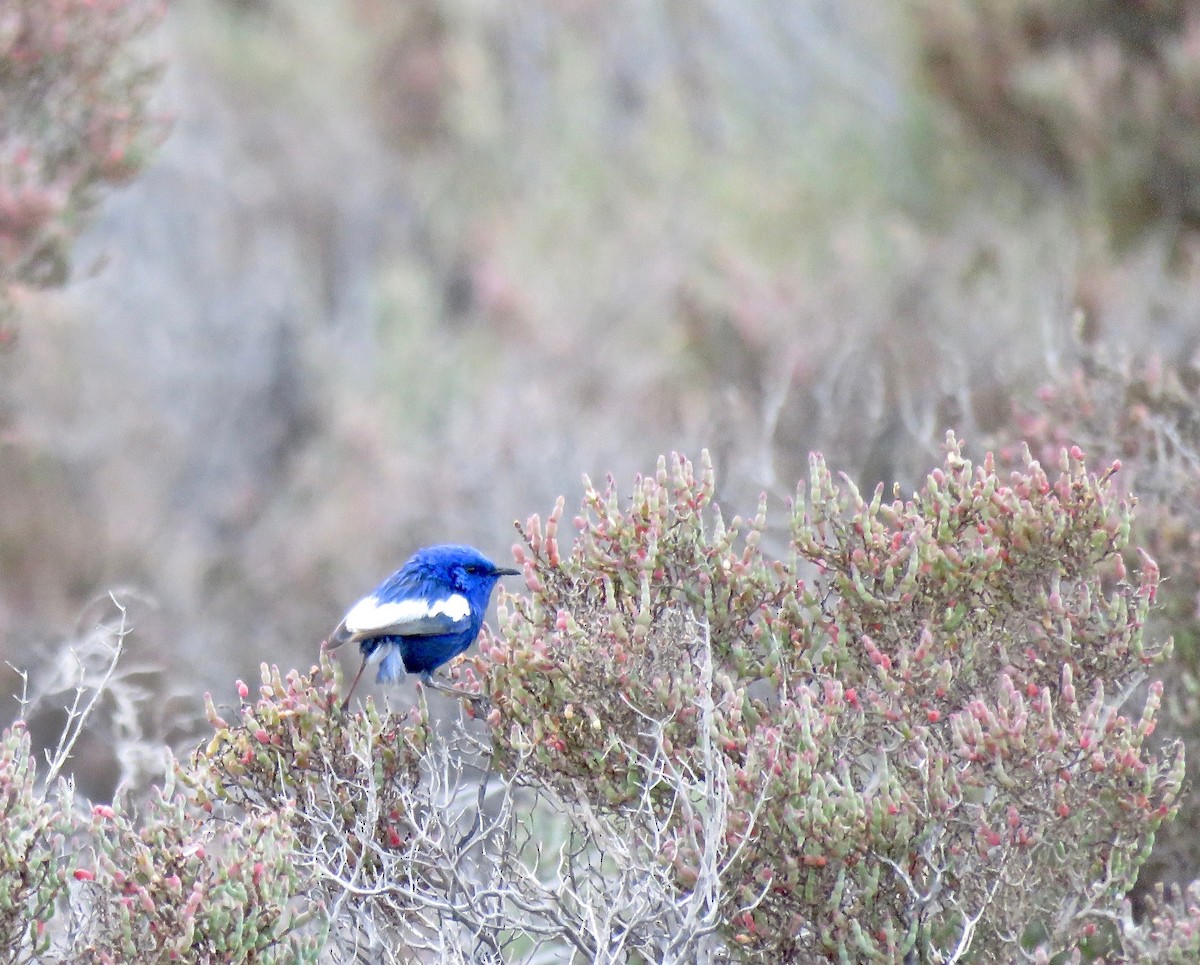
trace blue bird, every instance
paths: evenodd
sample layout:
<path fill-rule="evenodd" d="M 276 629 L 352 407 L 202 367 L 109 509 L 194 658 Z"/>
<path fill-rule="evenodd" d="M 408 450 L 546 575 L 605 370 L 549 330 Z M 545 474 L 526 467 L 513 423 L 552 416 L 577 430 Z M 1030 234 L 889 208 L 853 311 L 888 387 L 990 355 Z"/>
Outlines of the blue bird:
<path fill-rule="evenodd" d="M 324 644 L 330 651 L 350 642 L 358 643 L 364 659 L 343 701 L 343 710 L 370 660 L 379 659 L 377 682 L 390 683 L 402 680 L 408 674 L 416 674 L 430 687 L 460 695 L 462 690 L 433 681 L 432 672 L 467 649 L 479 634 L 493 589 L 502 576 L 520 574 L 518 570 L 497 566 L 472 547 L 456 545 L 436 545 L 418 550 L 409 560 L 371 593 L 353 605 Z"/>

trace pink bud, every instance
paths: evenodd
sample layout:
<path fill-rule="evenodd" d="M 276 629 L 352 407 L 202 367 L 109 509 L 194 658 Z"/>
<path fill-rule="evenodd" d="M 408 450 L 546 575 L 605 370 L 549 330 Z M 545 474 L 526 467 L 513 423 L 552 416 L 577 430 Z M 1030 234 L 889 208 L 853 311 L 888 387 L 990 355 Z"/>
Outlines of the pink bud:
<path fill-rule="evenodd" d="M 94 871 L 81 868 L 74 871 L 74 879 L 81 881 L 93 881 L 95 878 Z"/>

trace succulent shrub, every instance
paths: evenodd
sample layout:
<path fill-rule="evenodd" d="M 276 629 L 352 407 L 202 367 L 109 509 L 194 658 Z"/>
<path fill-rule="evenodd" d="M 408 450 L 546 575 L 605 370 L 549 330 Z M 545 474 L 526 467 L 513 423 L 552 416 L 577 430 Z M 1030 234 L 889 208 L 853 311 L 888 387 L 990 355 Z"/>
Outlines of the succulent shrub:
<path fill-rule="evenodd" d="M 251 704 L 249 687 L 238 681 L 240 704 L 234 724 L 226 723 L 210 700 L 208 714 L 216 732 L 183 773 L 201 809 L 232 808 L 233 813 L 260 819 L 286 814 L 289 833 L 296 837 L 296 855 L 310 880 L 320 882 L 314 861 L 329 874 L 364 884 L 399 871 L 388 856 L 399 848 L 408 825 L 410 794 L 419 777 L 419 766 L 429 733 L 424 712 L 415 707 L 409 715 L 380 714 L 371 701 L 360 714 L 348 715 L 338 712 L 340 678 L 324 655 L 322 664 L 306 674 L 293 670 L 284 677 L 276 667 L 263 666 L 258 700 Z"/>
<path fill-rule="evenodd" d="M 1029 158 L 1073 185 L 1106 216 L 1119 237 L 1127 238 L 1160 219 L 1200 225 L 1200 117 L 1197 96 L 1200 91 L 1200 23 L 1196 4 L 1188 2 L 1129 3 L 1117 0 L 1086 4 L 1063 0 L 921 0 L 917 7 L 918 36 L 924 68 L 937 91 L 956 108 L 969 127 L 1001 153 Z"/>
<path fill-rule="evenodd" d="M 87 837 L 94 854 L 94 867 L 76 870 L 86 915 L 73 961 L 110 965 L 159 962 L 286 963 L 315 962 L 321 939 L 301 929 L 314 912 L 306 905 L 294 906 L 293 900 L 304 884 L 294 861 L 294 845 L 287 807 L 272 814 L 255 814 L 239 821 L 216 821 L 168 782 L 134 815 L 120 806 L 96 805 Z"/>
<path fill-rule="evenodd" d="M 1200 958 L 1200 884 L 1194 883 L 1184 890 L 1177 886 L 1167 889 L 1161 884 L 1156 886 L 1153 892 L 1144 897 L 1145 908 L 1138 922 L 1134 923 L 1128 901 L 1122 909 L 1122 941 L 1124 960 L 1144 965 L 1158 965 L 1165 962 L 1191 962 Z"/>
<path fill-rule="evenodd" d="M 147 32 L 161 15 L 161 5 L 151 0 L 9 0 L 0 11 L 0 113 L 6 120 L 0 139 L 0 310 L 7 310 L 10 290 L 14 284 L 38 287 L 61 284 L 67 275 L 70 246 L 103 187 L 123 183 L 140 170 L 164 133 L 164 122 L 153 115 L 148 104 L 158 72 L 143 48 Z"/>
<path fill-rule="evenodd" d="M 951 436 L 945 461 L 909 499 L 862 498 L 848 479 L 837 482 L 817 455 L 794 507 L 789 558 L 770 561 L 759 546 L 766 515 L 726 523 L 713 501 L 713 474 L 676 457 L 636 483 L 629 504 L 589 483 L 570 552 L 560 546 L 561 501 L 544 524 L 536 516 L 522 531 L 528 597 L 506 599 L 500 637 L 485 640 L 471 673 L 492 705 L 488 715 L 500 771 L 550 788 L 597 820 L 615 821 L 646 846 L 645 861 L 670 865 L 679 892 L 711 891 L 727 947 L 763 961 L 1011 960 L 1027 944 L 1047 954 L 1070 948 L 1107 926 L 1180 792 L 1182 752 L 1152 742 L 1162 684 L 1142 681 L 1170 649 L 1144 640 L 1145 617 L 1158 589 L 1157 568 L 1148 558 L 1132 573 L 1122 555 L 1129 537 L 1130 506 L 1113 495 L 1109 476 L 1087 473 L 1080 451 L 1066 453 L 1054 478 L 1032 459 L 1002 480 L 990 458 L 973 467 Z"/>
<path fill-rule="evenodd" d="M 1200 366 L 1195 361 L 1173 364 L 1154 358 L 1117 360 L 1098 350 L 1085 350 L 1080 364 L 1047 383 L 1016 411 L 1017 429 L 1040 457 L 1067 446 L 1080 445 L 1101 458 L 1122 460 L 1121 484 L 1139 498 L 1133 532 L 1135 541 L 1153 555 L 1165 579 L 1153 619 L 1174 637 L 1176 653 L 1196 669 L 1200 644 L 1200 610 L 1196 601 L 1200 588 Z"/>
<path fill-rule="evenodd" d="M 321 936 L 301 929 L 312 910 L 293 904 L 300 880 L 294 865 L 287 810 L 233 822 L 215 820 L 169 781 L 138 808 L 99 804 L 89 809 L 79 806 L 69 780 L 47 787 L 25 727 L 18 723 L 0 736 L 0 814 L 5 842 L 0 854 L 0 961 L 11 963 L 83 962 L 112 965 L 173 961 L 238 963 L 313 962 Z"/>
<path fill-rule="evenodd" d="M 1170 635 L 1175 643 L 1165 678 L 1164 723 L 1167 732 L 1189 743 L 1200 734 L 1200 415 L 1200 370 L 1194 362 L 1172 363 L 1157 359 L 1114 359 L 1097 350 L 1085 350 L 1079 364 L 1044 386 L 1016 412 L 1017 427 L 1040 455 L 1077 443 L 1101 458 L 1121 460 L 1123 467 L 1116 481 L 1138 495 L 1138 508 L 1131 539 L 1151 552 L 1163 574 L 1158 603 L 1151 615 L 1151 626 L 1157 635 Z M 1200 800 L 1195 791 L 1195 761 L 1189 761 L 1188 789 L 1181 800 L 1178 817 L 1159 837 L 1149 869 L 1154 877 L 1185 885 L 1195 874 L 1200 852 L 1196 842 L 1200 824 Z"/>
<path fill-rule="evenodd" d="M 47 928 L 65 899 L 71 870 L 66 840 L 74 829 L 75 817 L 69 803 L 65 808 L 41 790 L 36 760 L 27 729 L 19 722 L 0 734 L 0 826 L 3 830 L 0 861 L 0 961 L 11 963 L 34 962 L 50 948 L 51 932 Z"/>

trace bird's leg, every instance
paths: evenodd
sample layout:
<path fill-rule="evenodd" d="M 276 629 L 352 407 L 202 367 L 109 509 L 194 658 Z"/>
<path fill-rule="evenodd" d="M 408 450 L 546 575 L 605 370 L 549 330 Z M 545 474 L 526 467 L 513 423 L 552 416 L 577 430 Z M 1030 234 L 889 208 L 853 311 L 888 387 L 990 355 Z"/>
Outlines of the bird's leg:
<path fill-rule="evenodd" d="M 474 693 L 437 680 L 430 671 L 420 675 L 420 679 L 431 688 L 451 695 L 466 699 L 477 705 L 481 705 L 487 702 L 487 698 L 482 694 Z"/>
<path fill-rule="evenodd" d="M 346 711 L 352 694 L 360 679 L 366 667 L 369 658 L 364 654 L 362 662 L 346 694 L 341 707 L 343 713 Z"/>

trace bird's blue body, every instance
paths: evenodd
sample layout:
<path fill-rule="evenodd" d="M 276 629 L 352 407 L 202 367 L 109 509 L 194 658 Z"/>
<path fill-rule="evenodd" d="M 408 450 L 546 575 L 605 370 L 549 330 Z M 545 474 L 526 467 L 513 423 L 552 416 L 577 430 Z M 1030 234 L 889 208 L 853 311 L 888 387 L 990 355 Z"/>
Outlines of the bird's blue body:
<path fill-rule="evenodd" d="M 402 567 L 351 608 L 330 637 L 327 645 L 332 649 L 349 642 L 358 642 L 365 664 L 374 657 L 380 658 L 377 680 L 383 683 L 399 681 L 408 673 L 419 674 L 429 683 L 433 671 L 466 650 L 474 641 L 480 631 L 493 589 L 501 576 L 518 574 L 516 570 L 498 567 L 471 546 L 439 545 L 419 549 Z"/>

